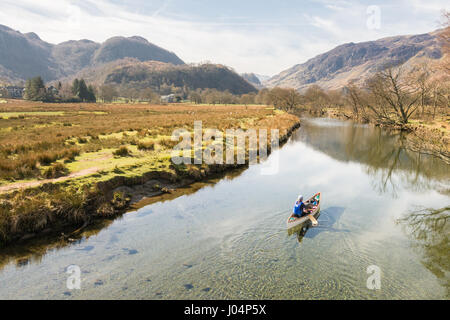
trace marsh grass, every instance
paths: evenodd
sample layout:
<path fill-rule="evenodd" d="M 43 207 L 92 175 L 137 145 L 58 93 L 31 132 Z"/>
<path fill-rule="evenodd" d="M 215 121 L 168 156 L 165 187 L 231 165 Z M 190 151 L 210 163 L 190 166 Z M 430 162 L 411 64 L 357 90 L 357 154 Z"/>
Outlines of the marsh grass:
<path fill-rule="evenodd" d="M 117 149 L 117 150 L 113 152 L 113 155 L 120 157 L 123 157 L 130 156 L 130 152 L 128 148 L 125 146 L 121 146 L 121 147 Z"/>
<path fill-rule="evenodd" d="M 139 150 L 143 150 L 147 151 L 151 150 L 150 151 L 155 149 L 155 142 L 153 141 L 139 141 L 137 145 L 138 149 Z"/>
<path fill-rule="evenodd" d="M 67 167 L 64 164 L 60 163 L 56 163 L 52 165 L 44 170 L 43 175 L 45 178 L 50 179 L 58 178 L 63 176 L 67 175 L 68 171 Z"/>
<path fill-rule="evenodd" d="M 183 128 L 191 132 L 195 121 L 201 120 L 204 128 L 211 128 L 223 131 L 229 128 L 249 128 L 280 129 L 280 137 L 299 120 L 295 117 L 284 113 L 277 113 L 263 106 L 209 106 L 175 105 L 167 106 L 146 105 L 66 104 L 62 105 L 10 100 L 0 111 L 27 115 L 22 119 L 12 117 L 0 120 L 0 184 L 7 185 L 13 181 L 56 178 L 94 167 L 98 170 L 89 176 L 74 178 L 58 183 L 47 183 L 36 188 L 0 194 L 0 242 L 7 242 L 23 234 L 36 232 L 59 223 L 80 223 L 91 217 L 105 217 L 116 213 L 114 206 L 123 206 L 129 198 L 125 195 L 112 196 L 107 189 L 97 190 L 99 183 L 107 183 L 115 178 L 130 179 L 128 183 L 137 183 L 147 173 L 162 173 L 177 176 L 188 176 L 195 179 L 200 179 L 208 174 L 208 166 L 173 166 L 171 162 L 171 149 L 179 142 L 170 140 L 173 130 Z"/>

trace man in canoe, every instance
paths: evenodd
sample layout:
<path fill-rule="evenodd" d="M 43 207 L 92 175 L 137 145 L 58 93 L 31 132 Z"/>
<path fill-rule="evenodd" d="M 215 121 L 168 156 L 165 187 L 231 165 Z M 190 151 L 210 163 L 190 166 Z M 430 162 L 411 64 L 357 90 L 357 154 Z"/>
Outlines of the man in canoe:
<path fill-rule="evenodd" d="M 292 217 L 296 217 L 297 218 L 304 216 L 306 214 L 307 214 L 305 205 L 303 202 L 303 196 L 301 195 L 299 195 L 297 200 L 294 205 Z"/>

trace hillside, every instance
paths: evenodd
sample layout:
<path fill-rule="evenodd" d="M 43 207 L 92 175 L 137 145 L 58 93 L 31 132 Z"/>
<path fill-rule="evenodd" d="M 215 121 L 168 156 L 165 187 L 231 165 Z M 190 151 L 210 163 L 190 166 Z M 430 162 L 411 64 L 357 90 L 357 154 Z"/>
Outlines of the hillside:
<path fill-rule="evenodd" d="M 418 35 L 402 36 L 391 37 L 369 42 L 343 44 L 325 53 L 315 57 L 302 64 L 296 65 L 264 82 L 264 86 L 273 87 L 277 86 L 286 87 L 291 87 L 302 90 L 313 84 L 318 85 L 325 89 L 338 89 L 346 85 L 350 80 L 362 83 L 380 69 L 389 64 L 404 64 L 409 67 L 422 63 L 432 64 L 437 63 L 441 60 L 442 56 L 436 32 Z"/>
<path fill-rule="evenodd" d="M 147 61 L 151 60 L 171 63 L 177 65 L 183 64 L 185 63 L 173 53 L 163 49 L 149 42 L 145 38 L 135 36 L 130 38 L 120 37 L 113 37 L 104 42 L 95 52 L 92 58 L 92 62 L 96 65 L 121 59 L 128 57 L 137 59 L 140 61 Z"/>
<path fill-rule="evenodd" d="M 114 37 L 101 44 L 89 40 L 67 41 L 56 45 L 48 43 L 42 40 L 34 33 L 22 33 L 0 24 L 0 79 L 4 81 L 15 82 L 39 75 L 46 81 L 50 81 L 74 75 L 83 69 L 97 67 L 106 63 L 117 61 L 126 58 L 134 58 L 140 61 L 160 61 L 180 65 L 185 63 L 173 53 L 157 46 L 140 37 Z"/>
<path fill-rule="evenodd" d="M 51 55 L 52 45 L 43 41 L 35 34 L 30 33 L 24 34 L 13 30 L 5 26 L 0 25 L 0 78 L 5 78 L 15 80 L 23 80 L 29 77 L 39 75 L 46 79 L 53 79 L 62 75 L 62 69 Z"/>
<path fill-rule="evenodd" d="M 262 84 L 259 78 L 253 73 L 244 73 L 240 75 L 247 81 L 254 86 L 258 88 L 262 88 Z"/>
<path fill-rule="evenodd" d="M 162 85 L 180 87 L 186 87 L 190 89 L 202 89 L 209 88 L 221 91 L 227 90 L 234 94 L 243 94 L 257 91 L 255 87 L 245 80 L 239 75 L 230 69 L 222 65 L 211 64 L 195 65 L 176 65 L 154 61 L 142 62 L 130 60 L 129 63 L 115 67 L 112 67 L 112 71 L 108 72 L 97 71 L 101 81 L 97 79 L 96 83 L 102 82 L 108 84 L 113 84 L 117 85 L 125 83 L 128 86 L 136 88 L 145 88 L 150 87 L 158 91 Z"/>

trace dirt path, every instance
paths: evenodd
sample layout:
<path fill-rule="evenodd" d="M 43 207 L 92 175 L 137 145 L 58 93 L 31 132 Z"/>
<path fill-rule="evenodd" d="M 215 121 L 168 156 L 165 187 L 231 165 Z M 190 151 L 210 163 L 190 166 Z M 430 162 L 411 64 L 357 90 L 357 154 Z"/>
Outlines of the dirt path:
<path fill-rule="evenodd" d="M 65 176 L 53 179 L 36 180 L 34 181 L 18 183 L 14 183 L 3 186 L 0 186 L 0 193 L 3 193 L 19 189 L 36 187 L 43 184 L 48 183 L 52 183 L 64 181 L 70 179 L 88 175 L 93 174 L 99 171 L 99 167 L 93 167 L 72 173 L 67 176 Z"/>

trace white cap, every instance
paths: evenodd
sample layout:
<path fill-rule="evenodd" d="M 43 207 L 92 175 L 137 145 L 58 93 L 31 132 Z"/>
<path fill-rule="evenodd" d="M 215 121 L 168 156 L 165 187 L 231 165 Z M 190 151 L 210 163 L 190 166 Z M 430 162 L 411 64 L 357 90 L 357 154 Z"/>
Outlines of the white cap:
<path fill-rule="evenodd" d="M 301 195 L 299 195 L 297 200 L 300 201 L 304 200 L 303 199 L 303 196 Z"/>

